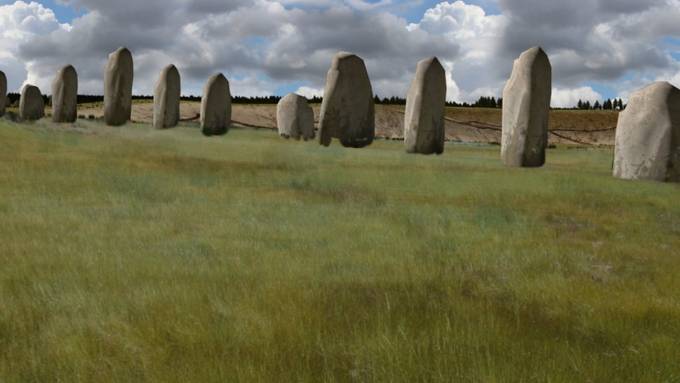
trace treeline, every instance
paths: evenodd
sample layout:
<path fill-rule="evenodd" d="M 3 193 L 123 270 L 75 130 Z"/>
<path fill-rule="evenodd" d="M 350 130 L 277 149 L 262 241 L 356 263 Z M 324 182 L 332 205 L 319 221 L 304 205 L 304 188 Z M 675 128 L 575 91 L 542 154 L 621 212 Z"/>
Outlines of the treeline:
<path fill-rule="evenodd" d="M 608 99 L 602 102 L 598 101 L 593 102 L 579 100 L 575 107 L 564 109 L 595 110 L 622 110 L 626 108 L 621 98 L 617 99 Z M 503 98 L 487 97 L 482 96 L 474 103 L 463 102 L 462 103 L 447 101 L 446 105 L 452 107 L 493 108 L 502 108 Z M 277 104 L 282 97 L 280 96 L 262 96 L 252 97 L 234 96 L 231 103 L 238 104 Z M 386 105 L 406 105 L 406 99 L 401 97 L 380 97 L 375 94 L 374 99 L 375 104 Z M 78 95 L 78 104 L 104 102 L 104 95 Z M 20 93 L 8 93 L 7 96 L 11 105 L 18 105 L 20 97 Z M 191 95 L 181 97 L 181 101 L 187 101 L 200 102 L 202 97 Z M 153 95 L 133 95 L 132 100 L 153 100 Z M 315 96 L 309 99 L 309 103 L 317 104 L 322 102 L 322 97 Z M 45 103 L 49 104 L 49 96 L 43 95 Z"/>
<path fill-rule="evenodd" d="M 583 101 L 579 99 L 577 104 L 576 109 L 587 110 L 624 110 L 625 106 L 623 103 L 622 99 L 607 99 L 601 103 L 597 100 L 591 104 L 590 101 Z"/>

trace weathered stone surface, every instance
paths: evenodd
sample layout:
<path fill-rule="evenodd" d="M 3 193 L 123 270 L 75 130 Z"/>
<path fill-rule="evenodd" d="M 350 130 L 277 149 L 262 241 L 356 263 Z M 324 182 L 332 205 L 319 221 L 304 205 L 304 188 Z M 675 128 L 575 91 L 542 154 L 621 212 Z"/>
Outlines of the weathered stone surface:
<path fill-rule="evenodd" d="M 673 182 L 680 182 L 680 90 L 667 82 L 656 82 L 636 92 L 630 97 L 626 109 L 620 113 L 616 131 L 614 164 L 613 175 L 618 178 L 662 181 Z"/>
<path fill-rule="evenodd" d="M 126 48 L 121 47 L 110 55 L 105 74 L 104 95 L 104 117 L 107 125 L 116 126 L 125 124 L 131 117 L 132 90 L 133 82 L 133 61 L 131 52 Z"/>
<path fill-rule="evenodd" d="M 285 138 L 293 138 L 298 140 L 301 138 L 305 140 L 313 139 L 315 135 L 314 126 L 314 114 L 312 109 L 308 104 L 307 99 L 297 94 L 291 93 L 281 99 L 277 106 L 277 126 L 279 134 Z"/>
<path fill-rule="evenodd" d="M 333 138 L 338 138 L 345 147 L 361 148 L 371 144 L 375 135 L 375 128 L 373 92 L 366 68 L 362 59 L 352 53 L 342 52 L 336 55 L 327 74 L 324 96 L 321 108 L 319 129 L 320 143 L 325 146 L 329 146 Z"/>
<path fill-rule="evenodd" d="M 231 97 L 229 83 L 223 74 L 219 73 L 210 78 L 204 87 L 201 105 L 201 111 L 200 124 L 204 135 L 218 135 L 225 134 L 228 130 L 231 124 Z"/>
<path fill-rule="evenodd" d="M 410 153 L 431 154 L 440 154 L 444 152 L 445 132 L 444 118 L 446 98 L 446 73 L 436 56 L 422 61 L 418 63 L 415 77 L 411 84 L 407 97 L 404 124 L 404 134 L 406 150 Z"/>
<path fill-rule="evenodd" d="M 7 102 L 7 80 L 6 76 L 4 72 L 0 71 L 0 117 L 4 115 L 5 113 L 6 106 Z"/>
<path fill-rule="evenodd" d="M 178 70 L 174 65 L 170 65 L 162 70 L 155 88 L 154 99 L 153 126 L 157 129 L 161 129 L 173 127 L 177 125 L 179 121 L 181 88 L 180 75 Z"/>
<path fill-rule="evenodd" d="M 504 163 L 509 166 L 536 167 L 544 165 L 545 161 L 545 152 L 548 140 L 548 125 L 552 86 L 551 64 L 547 55 L 540 47 L 534 47 L 524 52 L 514 63 L 512 74 L 503 91 L 502 131 L 501 156 Z"/>
<path fill-rule="evenodd" d="M 44 110 L 45 106 L 41 91 L 38 87 L 31 85 L 25 85 L 22 90 L 20 101 L 20 117 L 24 120 L 36 120 L 41 119 L 44 115 Z"/>
<path fill-rule="evenodd" d="M 73 66 L 69 65 L 59 70 L 52 83 L 52 121 L 56 123 L 71 123 L 77 120 L 77 103 L 78 81 L 77 72 Z"/>

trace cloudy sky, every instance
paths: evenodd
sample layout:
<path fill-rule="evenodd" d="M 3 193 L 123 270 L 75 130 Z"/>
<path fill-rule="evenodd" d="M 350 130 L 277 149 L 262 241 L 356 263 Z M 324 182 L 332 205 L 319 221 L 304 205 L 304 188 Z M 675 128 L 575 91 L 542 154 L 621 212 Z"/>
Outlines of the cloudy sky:
<path fill-rule="evenodd" d="M 610 97 L 626 97 L 629 92 L 655 80 L 667 80 L 680 87 L 680 0 L 479 0 L 452 1 L 408 0 L 50 0 L 34 2 L 0 0 L 0 69 L 8 75 L 9 91 L 18 91 L 24 82 L 36 84 L 47 94 L 56 70 L 66 64 L 73 64 L 79 72 L 80 93 L 101 94 L 103 73 L 108 53 L 124 45 L 133 52 L 135 63 L 135 94 L 150 94 L 159 72 L 166 64 L 174 63 L 182 73 L 184 94 L 200 95 L 203 83 L 211 74 L 221 71 L 230 79 L 232 94 L 246 96 L 280 94 L 296 91 L 307 96 L 321 93 L 327 69 L 334 53 L 341 50 L 353 52 L 364 58 L 376 93 L 382 96 L 404 96 L 419 59 L 434 55 L 440 58 L 448 72 L 448 100 L 470 101 L 482 96 L 498 96 L 511 70 L 513 60 L 524 50 L 535 45 L 541 45 L 549 54 L 553 67 L 553 106 L 572 106 L 579 98 L 591 100 Z"/>

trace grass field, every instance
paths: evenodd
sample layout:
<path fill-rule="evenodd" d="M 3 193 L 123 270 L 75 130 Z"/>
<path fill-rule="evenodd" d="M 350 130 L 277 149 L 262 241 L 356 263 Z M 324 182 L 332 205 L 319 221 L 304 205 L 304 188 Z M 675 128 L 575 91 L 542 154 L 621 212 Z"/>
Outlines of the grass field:
<path fill-rule="evenodd" d="M 548 152 L 548 165 L 540 169 L 506 169 L 499 163 L 499 147 L 449 144 L 443 157 L 406 155 L 400 142 L 379 140 L 366 150 L 280 140 L 272 131 L 232 129 L 225 137 L 206 138 L 190 126 L 160 132 L 139 124 L 113 129 L 82 119 L 73 130 L 41 122 L 30 124 L 0 123 L 0 382 L 505 382 L 680 382 L 680 186 L 616 180 L 610 176 L 612 150 L 557 148 Z"/>

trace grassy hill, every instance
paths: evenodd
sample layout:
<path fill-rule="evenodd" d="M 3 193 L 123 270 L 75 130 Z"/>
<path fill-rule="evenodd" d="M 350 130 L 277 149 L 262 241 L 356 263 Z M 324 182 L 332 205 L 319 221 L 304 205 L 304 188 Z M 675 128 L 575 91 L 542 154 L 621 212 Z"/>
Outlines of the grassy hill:
<path fill-rule="evenodd" d="M 500 164 L 497 146 L 448 143 L 444 156 L 406 155 L 401 142 L 381 140 L 362 150 L 282 140 L 269 130 L 232 129 L 225 137 L 205 138 L 191 125 L 159 132 L 143 124 L 110 129 L 95 121 L 80 120 L 74 127 L 55 126 L 45 121 L 30 124 L 0 123 L 0 382 L 87 381 L 221 382 L 418 381 L 505 382 L 674 382 L 680 377 L 680 192 L 678 185 L 614 180 L 610 175 L 612 150 L 556 148 L 548 152 L 548 165 L 540 169 L 507 169 Z"/>

